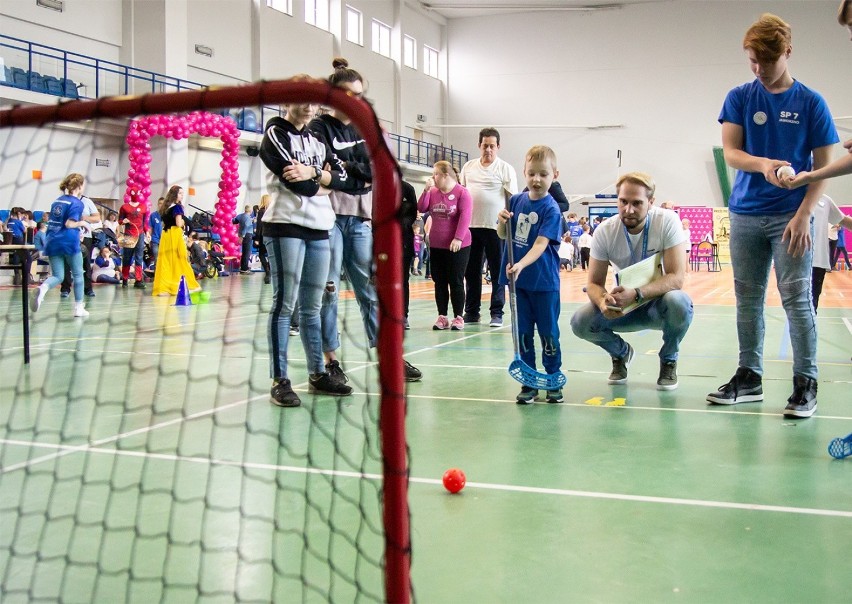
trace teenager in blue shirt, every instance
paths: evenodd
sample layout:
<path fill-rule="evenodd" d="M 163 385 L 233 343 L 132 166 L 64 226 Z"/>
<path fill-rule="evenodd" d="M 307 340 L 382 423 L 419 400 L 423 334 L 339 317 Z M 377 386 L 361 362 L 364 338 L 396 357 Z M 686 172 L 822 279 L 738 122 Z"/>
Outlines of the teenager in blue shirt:
<path fill-rule="evenodd" d="M 49 257 L 52 275 L 38 287 L 37 293 L 30 301 L 32 311 L 36 313 L 49 290 L 62 282 L 66 264 L 71 265 L 75 303 L 73 317 L 85 317 L 89 314 L 84 305 L 83 261 L 80 244 L 80 227 L 86 224 L 83 218 L 84 206 L 81 199 L 85 182 L 83 176 L 77 173 L 72 173 L 65 177 L 58 187 L 64 194 L 55 200 L 51 206 L 44 252 Z"/>
<path fill-rule="evenodd" d="M 534 146 L 527 152 L 524 169 L 524 177 L 529 190 L 511 197 L 508 210 L 504 208 L 498 214 L 498 237 L 506 239 L 506 227 L 511 228 L 514 264 L 509 265 L 505 255 L 501 266 L 507 267 L 499 276 L 499 284 L 507 286 L 509 278 L 514 278 L 517 304 L 517 326 L 522 359 L 529 367 L 536 367 L 533 329 L 537 328 L 542 346 L 542 363 L 547 374 L 559 373 L 561 366 L 561 350 L 559 342 L 560 284 L 558 248 L 561 242 L 563 219 L 557 203 L 548 191 L 553 180 L 558 177 L 555 152 L 547 146 Z M 515 400 L 520 404 L 532 403 L 539 391 L 524 385 Z M 547 390 L 546 399 L 549 403 L 563 402 L 562 390 Z"/>
<path fill-rule="evenodd" d="M 809 417 L 815 412 L 817 403 L 816 324 L 810 293 L 813 251 L 813 228 L 811 216 L 824 188 L 824 182 L 814 183 L 806 189 L 789 190 L 782 188 L 776 170 L 789 164 L 797 172 L 820 168 L 828 164 L 833 146 L 839 139 L 827 104 L 819 94 L 793 79 L 788 70 L 788 61 L 792 51 L 790 26 L 777 16 L 765 14 L 747 30 L 743 43 L 755 80 L 729 91 L 720 116 L 724 153 L 727 164 L 739 170 L 729 202 L 731 231 L 730 247 L 735 286 L 739 351 L 738 369 L 729 382 L 707 396 L 708 402 L 727 405 L 762 401 L 763 348 L 765 327 L 764 308 L 769 270 L 774 263 L 779 292 L 788 319 L 793 353 L 793 392 L 784 411 L 784 417 L 800 418 Z"/>

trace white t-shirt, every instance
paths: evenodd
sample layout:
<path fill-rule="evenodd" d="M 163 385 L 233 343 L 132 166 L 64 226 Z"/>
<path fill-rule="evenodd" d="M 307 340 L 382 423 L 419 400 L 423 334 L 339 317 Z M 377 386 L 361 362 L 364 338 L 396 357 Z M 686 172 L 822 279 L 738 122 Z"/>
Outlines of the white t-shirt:
<path fill-rule="evenodd" d="M 574 246 L 570 243 L 563 240 L 560 244 L 558 251 L 558 256 L 562 259 L 572 259 L 574 255 Z"/>
<path fill-rule="evenodd" d="M 644 229 L 635 235 L 626 235 L 626 231 L 619 215 L 614 215 L 602 222 L 592 238 L 591 257 L 597 260 L 612 263 L 617 271 L 642 260 Z M 648 235 L 646 258 L 685 242 L 685 234 L 678 215 L 672 211 L 651 206 L 647 215 Z M 630 247 L 628 247 L 628 236 L 630 240 Z"/>
<path fill-rule="evenodd" d="M 578 244 L 580 248 L 591 248 L 593 239 L 593 236 L 589 232 L 585 232 L 580 236 Z"/>
<path fill-rule="evenodd" d="M 843 214 L 830 197 L 826 195 L 822 195 L 815 207 L 814 212 L 814 242 L 813 265 L 816 268 L 822 268 L 827 270 L 830 268 L 829 247 L 829 226 L 839 224 L 843 218 Z"/>
<path fill-rule="evenodd" d="M 514 168 L 509 164 L 498 157 L 489 166 L 483 166 L 479 158 L 468 161 L 463 167 L 460 173 L 460 183 L 470 192 L 473 204 L 470 228 L 488 228 L 496 230 L 498 220 L 497 216 L 500 210 L 506 207 L 507 197 L 503 190 L 507 190 L 513 195 L 518 193 L 517 177 Z"/>

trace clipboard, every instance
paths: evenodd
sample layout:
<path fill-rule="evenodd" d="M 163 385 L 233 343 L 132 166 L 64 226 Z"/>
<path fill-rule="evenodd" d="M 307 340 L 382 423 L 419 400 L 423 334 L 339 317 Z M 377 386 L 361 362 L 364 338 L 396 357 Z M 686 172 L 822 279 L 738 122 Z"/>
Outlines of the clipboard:
<path fill-rule="evenodd" d="M 640 288 L 658 279 L 663 276 L 663 253 L 659 252 L 633 265 L 626 267 L 615 274 L 615 280 L 617 285 L 627 288 Z M 647 299 L 640 302 L 634 302 L 622 308 L 622 313 L 626 314 L 649 301 Z"/>

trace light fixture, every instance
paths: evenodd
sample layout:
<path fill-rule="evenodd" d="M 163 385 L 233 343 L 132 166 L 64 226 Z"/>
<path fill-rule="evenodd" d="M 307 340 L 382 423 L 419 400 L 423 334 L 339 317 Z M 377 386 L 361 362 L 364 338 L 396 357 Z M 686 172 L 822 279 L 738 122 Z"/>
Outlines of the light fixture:
<path fill-rule="evenodd" d="M 213 49 L 210 47 L 198 44 L 195 44 L 195 53 L 203 55 L 209 57 L 213 57 Z"/>
<path fill-rule="evenodd" d="M 63 0 L 36 0 L 36 4 L 41 7 L 46 8 L 60 12 L 63 12 L 64 8 L 64 4 Z"/>
<path fill-rule="evenodd" d="M 421 6 L 425 9 L 430 10 L 513 10 L 536 11 L 563 11 L 584 12 L 618 9 L 623 8 L 622 4 L 616 3 L 597 5 L 573 5 L 567 6 L 555 4 L 547 4 L 543 3 L 539 4 L 511 3 L 501 4 L 499 3 L 487 4 L 443 2 L 421 2 Z"/>

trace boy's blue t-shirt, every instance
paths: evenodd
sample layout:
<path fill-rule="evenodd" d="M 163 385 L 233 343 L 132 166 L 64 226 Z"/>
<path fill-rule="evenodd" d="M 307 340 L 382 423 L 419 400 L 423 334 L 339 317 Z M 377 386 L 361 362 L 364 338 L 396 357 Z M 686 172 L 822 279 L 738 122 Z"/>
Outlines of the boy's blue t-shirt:
<path fill-rule="evenodd" d="M 68 195 L 63 195 L 53 202 L 50 210 L 44 254 L 48 256 L 61 255 L 71 255 L 80 253 L 80 237 L 79 228 L 66 228 L 65 224 L 67 220 L 80 221 L 84 209 L 82 201 L 76 197 Z"/>
<path fill-rule="evenodd" d="M 21 240 L 25 237 L 26 229 L 24 225 L 23 221 L 17 218 L 10 218 L 7 223 L 7 228 L 11 231 L 12 235 L 15 240 Z"/>
<path fill-rule="evenodd" d="M 550 243 L 538 260 L 523 269 L 516 281 L 516 287 L 529 291 L 560 291 L 558 247 L 561 241 L 563 219 L 557 203 L 550 194 L 539 200 L 531 200 L 527 191 L 511 197 L 509 206 L 513 216 L 510 222 L 513 244 L 513 256 L 516 263 L 527 254 L 539 236 L 548 238 Z M 508 257 L 504 246 L 499 282 L 502 286 L 509 283 L 504 269 L 508 264 Z"/>
<path fill-rule="evenodd" d="M 163 223 L 158 211 L 152 212 L 149 217 L 149 223 L 151 230 L 151 242 L 156 243 L 160 242 L 163 230 Z"/>
<path fill-rule="evenodd" d="M 795 80 L 790 90 L 772 95 L 757 79 L 729 91 L 718 120 L 739 125 L 743 128 L 743 150 L 750 155 L 788 161 L 797 172 L 812 169 L 812 153 L 814 149 L 837 143 L 839 139 L 829 108 L 821 95 Z M 730 210 L 738 214 L 761 215 L 776 215 L 797 211 L 807 191 L 804 187 L 793 190 L 782 189 L 769 183 L 761 173 L 738 171 L 729 203 Z"/>

